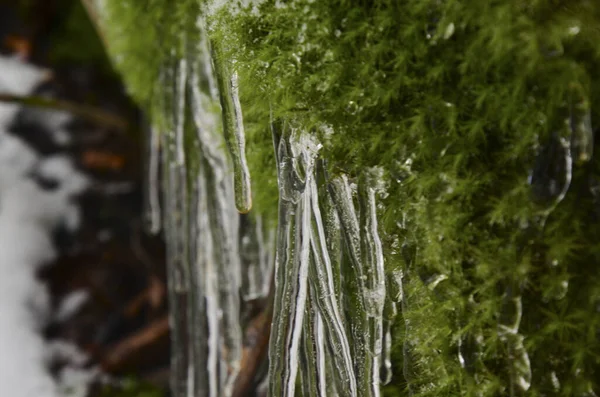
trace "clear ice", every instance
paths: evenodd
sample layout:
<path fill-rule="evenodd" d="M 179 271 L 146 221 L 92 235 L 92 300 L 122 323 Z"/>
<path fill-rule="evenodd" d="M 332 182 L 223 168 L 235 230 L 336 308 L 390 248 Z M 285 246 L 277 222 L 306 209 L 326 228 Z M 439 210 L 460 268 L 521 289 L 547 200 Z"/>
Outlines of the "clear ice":
<path fill-rule="evenodd" d="M 300 370 L 303 395 L 379 396 L 380 390 L 380 363 L 385 362 L 383 313 L 385 297 L 385 282 L 383 256 L 376 215 L 376 189 L 372 179 L 367 178 L 360 182 L 358 193 L 353 190 L 346 176 L 339 176 L 328 182 L 323 163 L 316 159 L 321 145 L 312 137 L 288 123 L 274 121 L 272 133 L 277 155 L 278 180 L 280 192 L 279 219 L 275 274 L 275 305 L 269 354 L 270 358 L 270 396 L 294 396 L 297 375 Z M 355 199 L 360 202 L 359 209 L 354 204 Z"/>
<path fill-rule="evenodd" d="M 150 136 L 147 141 L 147 165 L 145 203 L 145 215 L 146 226 L 150 233 L 156 234 L 160 231 L 161 227 L 160 184 L 160 168 L 161 154 L 160 133 L 158 127 L 150 127 Z"/>
<path fill-rule="evenodd" d="M 169 298 L 172 334 L 172 393 L 174 397 L 230 397 L 235 391 L 243 355 L 243 305 L 256 300 L 273 300 L 273 315 L 269 346 L 269 396 L 295 396 L 297 392 L 306 396 L 380 396 L 380 384 L 388 382 L 391 376 L 391 324 L 395 315 L 395 303 L 387 307 L 382 243 L 378 232 L 377 205 L 381 176 L 376 169 L 368 170 L 352 184 L 346 175 L 328 176 L 326 161 L 320 158 L 321 145 L 315 137 L 289 121 L 271 121 L 279 189 L 279 214 L 276 229 L 259 214 L 247 214 L 251 207 L 250 177 L 245 157 L 245 138 L 235 65 L 223 59 L 222 48 L 200 35 L 200 40 L 183 42 L 185 57 L 178 60 L 173 51 L 173 61 L 162 69 L 160 83 L 175 82 L 160 100 L 165 119 L 153 128 L 149 144 L 148 197 L 148 218 L 153 231 L 161 226 L 156 218 L 161 212 L 168 253 Z M 159 186 L 155 182 L 161 172 L 163 199 L 158 199 Z M 200 34 L 206 28 L 200 19 L 197 25 Z"/>
<path fill-rule="evenodd" d="M 212 49 L 214 70 L 219 89 L 222 112 L 224 137 L 232 159 L 234 176 L 235 198 L 236 207 L 240 213 L 248 213 L 252 206 L 252 199 L 250 173 L 248 167 L 245 152 L 245 137 L 242 113 L 239 95 L 238 80 L 238 75 L 236 71 L 232 69 L 227 60 L 223 59 L 223 54 L 218 44 L 213 43 Z"/>

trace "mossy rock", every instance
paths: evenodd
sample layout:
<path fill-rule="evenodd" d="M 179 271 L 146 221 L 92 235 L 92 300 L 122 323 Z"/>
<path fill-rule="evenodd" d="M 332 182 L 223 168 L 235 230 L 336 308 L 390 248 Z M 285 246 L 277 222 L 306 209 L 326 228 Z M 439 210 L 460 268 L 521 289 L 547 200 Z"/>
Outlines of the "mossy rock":
<path fill-rule="evenodd" d="M 342 173 L 357 179 L 366 167 L 383 168 L 388 190 L 379 212 L 389 275 L 401 270 L 404 275 L 405 301 L 395 327 L 394 377 L 386 395 L 473 395 L 590 396 L 600 388 L 600 272 L 600 160 L 594 155 L 592 127 L 600 117 L 600 3 L 588 0 L 552 1 L 411 0 L 399 1 L 294 0 L 230 5 L 207 16 L 210 39 L 224 48 L 223 57 L 237 64 L 247 136 L 247 154 L 253 179 L 255 211 L 276 220 L 276 170 L 269 127 L 273 117 L 291 120 L 320 138 L 331 176 Z M 108 2 L 106 20 L 113 54 L 135 98 L 158 120 L 156 101 L 169 89 L 169 83 L 158 85 L 158 71 L 174 55 L 182 53 L 181 39 L 197 40 L 196 19 L 207 7 L 200 1 L 128 0 Z M 530 380 L 522 371 L 525 351 L 532 371 Z"/>

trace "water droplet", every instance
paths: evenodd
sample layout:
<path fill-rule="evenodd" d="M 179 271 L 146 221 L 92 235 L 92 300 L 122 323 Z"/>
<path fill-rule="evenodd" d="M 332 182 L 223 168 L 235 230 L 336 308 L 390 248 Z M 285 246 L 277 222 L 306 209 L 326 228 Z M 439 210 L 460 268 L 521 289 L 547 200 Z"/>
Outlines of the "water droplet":
<path fill-rule="evenodd" d="M 449 23 L 451 24 L 448 24 L 444 32 L 444 37 L 443 35 L 444 40 L 449 40 L 447 39 L 451 38 L 455 31 L 455 26 L 453 22 Z"/>
<path fill-rule="evenodd" d="M 350 101 L 346 107 L 346 111 L 351 114 L 354 115 L 358 113 L 359 109 L 359 107 L 356 102 L 352 101 Z"/>

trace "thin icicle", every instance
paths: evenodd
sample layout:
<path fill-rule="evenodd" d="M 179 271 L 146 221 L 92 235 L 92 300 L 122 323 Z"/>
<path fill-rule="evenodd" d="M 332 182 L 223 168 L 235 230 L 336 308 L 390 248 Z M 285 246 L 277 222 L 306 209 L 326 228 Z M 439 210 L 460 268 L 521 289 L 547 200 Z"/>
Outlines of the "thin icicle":
<path fill-rule="evenodd" d="M 323 319 L 328 339 L 336 353 L 333 357 L 337 373 L 340 379 L 340 383 L 345 388 L 339 391 L 344 395 L 351 396 L 357 395 L 357 387 L 354 372 L 350 346 L 345 331 L 345 327 L 335 293 L 333 270 L 327 249 L 326 237 L 322 217 L 318 203 L 317 186 L 313 177 L 307 187 L 311 192 L 312 218 L 311 243 L 313 260 L 310 267 L 309 276 L 311 283 L 311 287 L 315 292 L 315 302 L 318 307 Z"/>
<path fill-rule="evenodd" d="M 408 298 L 405 292 L 405 286 L 408 280 L 408 276 L 413 274 L 416 256 L 416 249 L 407 239 L 402 245 L 401 251 L 405 264 L 405 271 L 401 272 L 399 271 L 394 275 L 395 281 L 393 284 L 397 290 L 394 295 L 400 299 L 402 314 L 404 318 L 404 333 L 405 331 L 403 346 L 403 375 L 407 385 L 408 397 L 414 396 L 415 391 L 415 371 L 416 373 L 414 354 L 413 352 L 414 348 L 411 340 L 414 336 L 410 321 L 406 316 L 409 311 L 408 302 Z"/>
<path fill-rule="evenodd" d="M 205 297 L 207 293 L 211 293 L 210 288 L 214 288 L 214 280 L 210 279 L 211 273 L 205 270 L 212 262 L 210 235 L 207 236 L 208 224 L 208 206 L 205 193 L 206 187 L 206 180 L 204 167 L 198 164 L 198 173 L 196 177 L 192 178 L 191 191 L 190 224 L 190 257 L 193 262 L 190 272 L 192 314 L 191 312 L 192 330 L 192 343 L 193 347 L 192 356 L 195 363 L 203 363 L 194 367 L 194 396 L 199 397 L 206 396 L 217 397 L 216 390 L 211 393 L 211 387 L 217 384 L 215 373 L 215 367 L 209 359 L 210 352 L 217 350 L 219 344 L 211 347 L 211 335 L 209 328 L 211 319 L 207 315 L 209 305 Z M 199 145 L 196 139 L 194 145 L 195 152 L 199 153 Z"/>
<path fill-rule="evenodd" d="M 146 191 L 145 198 L 146 202 L 145 207 L 146 222 L 149 233 L 156 234 L 160 231 L 161 225 L 160 190 L 160 175 L 159 171 L 160 157 L 160 134 L 158 128 L 154 126 L 150 128 L 150 136 L 148 140 L 147 149 L 148 168 L 146 174 Z"/>
<path fill-rule="evenodd" d="M 333 357 L 335 353 L 331 348 L 330 344 L 325 341 L 325 348 L 326 356 L 325 354 L 326 377 L 326 393 L 327 397 L 336 397 L 340 395 L 338 391 L 338 378 L 336 375 Z"/>
<path fill-rule="evenodd" d="M 170 162 L 169 155 L 165 155 L 166 160 L 165 169 L 165 201 L 166 205 L 165 220 L 165 235 L 167 250 L 167 275 L 170 307 L 169 311 L 172 336 L 171 368 L 172 374 L 171 388 L 174 397 L 188 396 L 189 363 L 189 323 L 188 319 L 189 289 L 187 283 L 186 272 L 183 262 L 182 252 L 179 248 L 179 238 L 177 230 L 180 226 L 179 221 L 180 215 L 178 205 L 178 174 L 176 166 Z"/>
<path fill-rule="evenodd" d="M 235 203 L 237 208 L 240 213 L 248 213 L 252 206 L 252 198 L 250 174 L 245 153 L 245 137 L 242 113 L 238 90 L 238 76 L 235 70 L 232 71 L 226 61 L 222 58 L 222 54 L 218 45 L 213 42 L 213 63 L 220 96 L 223 124 L 223 132 L 231 157 L 233 164 L 234 183 L 235 193 Z"/>
<path fill-rule="evenodd" d="M 163 152 L 163 178 L 165 211 L 164 215 L 165 235 L 167 250 L 167 273 L 170 311 L 170 324 L 172 332 L 172 367 L 171 386 L 174 397 L 188 396 L 193 386 L 190 369 L 192 364 L 190 357 L 192 347 L 190 337 L 190 286 L 187 237 L 188 239 L 187 216 L 185 201 L 187 197 L 186 191 L 184 159 L 178 153 L 179 148 L 177 138 L 178 129 L 183 128 L 184 111 L 177 111 L 185 108 L 185 99 L 178 84 L 171 92 L 167 90 L 163 99 L 162 107 L 166 121 L 164 126 L 165 130 L 161 135 Z M 180 81 L 184 72 L 176 67 L 182 64 L 176 64 L 165 67 L 161 72 L 164 80 Z M 183 78 L 185 84 L 185 74 Z"/>
<path fill-rule="evenodd" d="M 330 184 L 330 190 L 338 215 L 342 227 L 343 243 L 345 253 L 341 268 L 344 297 L 346 320 L 346 328 L 350 344 L 354 365 L 355 374 L 357 379 L 357 390 L 359 396 L 369 396 L 372 390 L 372 365 L 370 347 L 370 331 L 368 315 L 365 300 L 366 295 L 365 276 L 362 262 L 360 232 L 358 218 L 354 207 L 352 191 L 347 176 L 343 175 L 332 180 Z"/>
<path fill-rule="evenodd" d="M 199 252 L 200 257 L 199 262 L 200 267 L 199 274 L 204 280 L 203 287 L 203 296 L 200 298 L 206 306 L 206 310 L 204 314 L 207 324 L 208 335 L 207 340 L 207 359 L 206 363 L 208 379 L 207 392 L 209 397 L 216 397 L 220 395 L 219 366 L 220 342 L 219 337 L 220 333 L 219 314 L 218 281 L 214 254 L 213 249 L 214 243 L 210 225 L 208 196 L 207 192 L 208 186 L 206 171 L 207 166 L 205 161 L 202 161 L 199 171 L 199 190 L 202 192 L 198 202 L 198 226 L 199 232 L 198 236 Z"/>
<path fill-rule="evenodd" d="M 383 330 L 382 351 L 379 372 L 380 381 L 382 385 L 386 385 L 390 383 L 392 379 L 392 366 L 391 357 L 392 341 L 391 328 L 397 314 L 397 310 L 396 303 L 389 298 L 385 301 L 383 321 Z"/>
<path fill-rule="evenodd" d="M 239 219 L 233 204 L 234 198 L 226 168 L 218 168 L 213 165 L 210 183 L 214 189 L 210 198 L 211 228 L 213 230 L 218 277 L 221 319 L 221 332 L 222 342 L 220 358 L 221 362 L 221 376 L 223 387 L 222 396 L 229 396 L 232 392 L 235 380 L 240 369 L 240 363 L 242 351 L 242 331 L 240 321 L 240 305 L 239 292 L 241 285 L 241 268 L 239 250 L 237 237 L 239 232 Z"/>
<path fill-rule="evenodd" d="M 241 266 L 238 240 L 239 228 L 239 216 L 235 210 L 233 188 L 230 177 L 230 169 L 225 153 L 221 150 L 219 136 L 215 133 L 217 124 L 210 111 L 212 99 L 200 91 L 199 75 L 195 74 L 194 81 L 191 88 L 194 106 L 194 117 L 207 176 L 206 191 L 208 203 L 208 225 L 203 226 L 209 231 L 212 240 L 211 249 L 213 254 L 212 267 L 209 271 L 215 277 L 212 281 L 213 294 L 207 294 L 207 315 L 210 322 L 218 318 L 218 324 L 213 324 L 209 334 L 219 333 L 219 351 L 209 351 L 209 363 L 218 360 L 218 396 L 230 396 L 239 371 L 242 349 L 242 331 L 240 321 L 240 308 L 239 293 L 241 285 Z"/>
<path fill-rule="evenodd" d="M 317 190 L 319 207 L 323 216 L 323 225 L 326 238 L 326 247 L 329 254 L 332 269 L 333 281 L 335 293 L 338 299 L 338 304 L 341 309 L 343 306 L 343 292 L 341 282 L 342 241 L 341 227 L 338 215 L 334 204 L 328 190 L 328 177 L 326 169 L 326 163 L 322 160 L 317 161 L 317 174 L 316 178 L 317 184 Z"/>
<path fill-rule="evenodd" d="M 384 261 L 381 241 L 379 237 L 375 198 L 376 190 L 376 183 L 380 176 L 376 174 L 377 170 L 369 170 L 367 176 L 363 178 L 359 187 L 359 197 L 361 212 L 361 234 L 363 261 L 366 278 L 366 309 L 369 316 L 370 340 L 370 354 L 369 358 L 370 370 L 371 395 L 377 397 L 380 393 L 380 369 L 383 347 L 383 312 L 386 292 L 385 287 Z"/>
<path fill-rule="evenodd" d="M 305 397 L 310 397 L 314 396 L 327 397 L 326 380 L 326 373 L 324 341 L 325 340 L 324 327 L 318 308 L 315 304 L 314 292 L 311 290 L 309 296 L 309 304 L 307 305 L 304 324 L 304 330 L 301 341 L 301 353 L 300 357 L 302 390 Z"/>
<path fill-rule="evenodd" d="M 274 128 L 274 142 L 277 149 L 278 171 L 278 179 L 280 194 L 278 236 L 276 255 L 274 312 L 269 349 L 269 360 L 270 396 L 294 396 L 296 381 L 300 337 L 302 333 L 307 294 L 310 245 L 310 190 L 305 188 L 311 177 L 316 153 L 307 150 L 304 136 L 285 129 L 282 134 Z M 293 162 L 304 169 L 305 180 L 298 175 L 299 168 L 293 169 Z"/>

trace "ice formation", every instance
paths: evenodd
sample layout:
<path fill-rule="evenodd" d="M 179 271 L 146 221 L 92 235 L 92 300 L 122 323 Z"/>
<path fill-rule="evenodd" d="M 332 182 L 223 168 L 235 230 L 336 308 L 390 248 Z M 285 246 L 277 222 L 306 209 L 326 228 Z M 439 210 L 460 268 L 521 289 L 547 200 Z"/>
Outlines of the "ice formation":
<path fill-rule="evenodd" d="M 279 218 L 276 233 L 265 225 L 260 214 L 247 214 L 251 205 L 250 179 L 244 155 L 244 131 L 235 72 L 220 49 L 201 39 L 188 53 L 193 55 L 183 60 L 174 59 L 161 71 L 164 81 L 175 81 L 174 88 L 163 97 L 163 109 L 167 122 L 153 126 L 150 140 L 149 189 L 151 226 L 157 226 L 157 158 L 162 157 L 163 219 L 169 259 L 168 268 L 173 336 L 172 385 L 175 396 L 231 396 L 234 389 L 242 356 L 241 300 L 265 299 L 273 293 L 274 311 L 269 351 L 269 394 L 273 396 L 295 396 L 297 375 L 301 374 L 303 394 L 310 395 L 378 396 L 383 371 L 390 372 L 390 341 L 389 322 L 384 322 L 385 287 L 383 253 L 377 218 L 377 197 L 381 190 L 378 170 L 368 170 L 357 180 L 358 188 L 351 187 L 348 177 L 343 175 L 330 179 L 320 152 L 321 145 L 315 137 L 295 126 L 293 121 L 273 122 L 273 138 L 277 161 L 279 193 Z M 160 133 L 160 153 L 156 146 L 156 133 Z M 197 26 L 201 32 L 205 26 L 200 20 Z M 215 111 L 221 103 L 221 114 Z"/>

